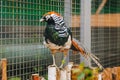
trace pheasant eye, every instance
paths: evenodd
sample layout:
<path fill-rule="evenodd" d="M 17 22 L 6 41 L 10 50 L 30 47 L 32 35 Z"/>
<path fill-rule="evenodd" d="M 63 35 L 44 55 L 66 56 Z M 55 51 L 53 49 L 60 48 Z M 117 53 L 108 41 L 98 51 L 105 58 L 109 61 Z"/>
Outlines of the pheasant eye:
<path fill-rule="evenodd" d="M 47 21 L 50 17 L 50 15 L 48 15 L 44 18 L 46 18 Z"/>

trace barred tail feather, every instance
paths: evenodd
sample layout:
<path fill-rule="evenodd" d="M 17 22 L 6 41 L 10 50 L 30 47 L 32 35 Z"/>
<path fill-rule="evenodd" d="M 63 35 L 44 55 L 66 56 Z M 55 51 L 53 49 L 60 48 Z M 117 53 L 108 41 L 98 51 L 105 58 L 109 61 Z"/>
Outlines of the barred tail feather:
<path fill-rule="evenodd" d="M 101 70 L 105 68 L 100 64 L 98 57 L 97 58 L 94 54 L 90 53 L 87 53 L 88 57 L 90 57 L 98 66 Z"/>
<path fill-rule="evenodd" d="M 86 49 L 87 48 L 82 45 L 84 44 L 82 44 L 75 39 L 72 40 L 72 45 L 76 51 L 80 51 L 81 54 L 86 58 L 90 57 L 98 66 L 100 69 L 103 69 L 103 66 L 100 64 L 99 59 L 99 58 L 94 55 L 95 54 L 89 53 L 90 52 Z"/>

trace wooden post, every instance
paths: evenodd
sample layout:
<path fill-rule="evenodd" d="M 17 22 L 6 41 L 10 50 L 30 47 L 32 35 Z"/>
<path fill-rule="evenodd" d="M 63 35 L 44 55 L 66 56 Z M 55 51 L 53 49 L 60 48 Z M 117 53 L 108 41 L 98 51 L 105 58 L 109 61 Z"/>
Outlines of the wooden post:
<path fill-rule="evenodd" d="M 7 80 L 7 60 L 8 59 L 5 58 L 1 59 L 1 63 L 2 75 L 2 80 Z"/>
<path fill-rule="evenodd" d="M 61 69 L 63 70 L 60 70 L 60 80 L 67 80 L 67 71 L 65 69 Z"/>
<path fill-rule="evenodd" d="M 32 80 L 40 80 L 39 74 L 32 74 L 31 79 Z"/>
<path fill-rule="evenodd" d="M 67 76 L 67 80 L 71 80 L 71 71 L 73 64 L 73 62 L 69 62 L 67 66 L 66 65 Z"/>
<path fill-rule="evenodd" d="M 58 69 L 54 66 L 50 66 L 52 65 L 48 66 L 48 80 L 60 80 L 60 70 Z"/>
<path fill-rule="evenodd" d="M 102 75 L 100 74 L 98 74 L 98 80 L 102 80 Z"/>
<path fill-rule="evenodd" d="M 65 68 L 61 69 L 57 68 L 54 66 L 48 66 L 48 80 L 71 80 L 71 69 L 73 65 L 73 62 L 69 62 L 67 66 Z"/>

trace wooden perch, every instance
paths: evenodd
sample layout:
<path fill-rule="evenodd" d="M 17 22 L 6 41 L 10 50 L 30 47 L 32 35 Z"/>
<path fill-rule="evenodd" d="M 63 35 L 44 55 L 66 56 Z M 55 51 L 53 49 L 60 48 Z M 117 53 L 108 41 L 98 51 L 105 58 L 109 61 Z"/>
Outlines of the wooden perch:
<path fill-rule="evenodd" d="M 67 71 L 65 69 L 61 69 L 63 70 L 60 70 L 60 80 L 67 80 Z"/>
<path fill-rule="evenodd" d="M 69 62 L 67 66 L 66 65 L 67 76 L 67 80 L 71 80 L 71 70 L 73 66 L 73 62 Z"/>
<path fill-rule="evenodd" d="M 57 68 L 54 66 L 49 66 L 48 69 L 48 80 L 71 80 L 71 69 L 73 65 L 73 63 L 71 62 L 69 63 L 68 64 L 65 68 L 61 69 Z"/>
<path fill-rule="evenodd" d="M 93 80 L 120 80 L 120 67 L 108 68 L 104 69 L 103 72 L 99 72 L 99 69 L 96 67 L 91 69 L 87 67 L 86 68 L 83 64 L 77 65 L 74 64 L 74 66 L 72 62 L 70 62 L 65 68 L 61 69 L 60 69 L 57 67 L 53 66 L 49 66 L 48 69 L 48 80 L 86 80 L 84 79 Z M 89 75 L 87 74 L 91 74 L 91 76 Z M 42 80 L 44 79 L 39 79 Z M 36 78 L 35 80 L 37 80 Z"/>
<path fill-rule="evenodd" d="M 102 80 L 102 75 L 100 74 L 98 74 L 98 80 Z"/>
<path fill-rule="evenodd" d="M 48 80 L 60 80 L 60 73 L 58 69 L 54 66 L 49 66 L 48 69 Z"/>
<path fill-rule="evenodd" d="M 65 69 L 60 70 L 60 80 L 71 80 L 71 71 L 73 64 L 73 62 L 69 62 L 67 66 L 66 65 Z"/>
<path fill-rule="evenodd" d="M 7 80 L 7 60 L 8 59 L 5 58 L 1 59 L 1 63 L 2 75 L 2 80 Z"/>
<path fill-rule="evenodd" d="M 103 0 L 99 7 L 98 8 L 96 12 L 96 14 L 99 14 L 102 9 L 107 1 L 108 0 Z"/>

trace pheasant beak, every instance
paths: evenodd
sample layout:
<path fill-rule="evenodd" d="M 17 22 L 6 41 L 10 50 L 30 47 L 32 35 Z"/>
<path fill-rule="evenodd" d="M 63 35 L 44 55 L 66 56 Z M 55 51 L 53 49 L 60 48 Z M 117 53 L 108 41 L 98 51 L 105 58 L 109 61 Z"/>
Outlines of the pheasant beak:
<path fill-rule="evenodd" d="M 42 18 L 41 17 L 40 22 L 46 21 Z"/>

